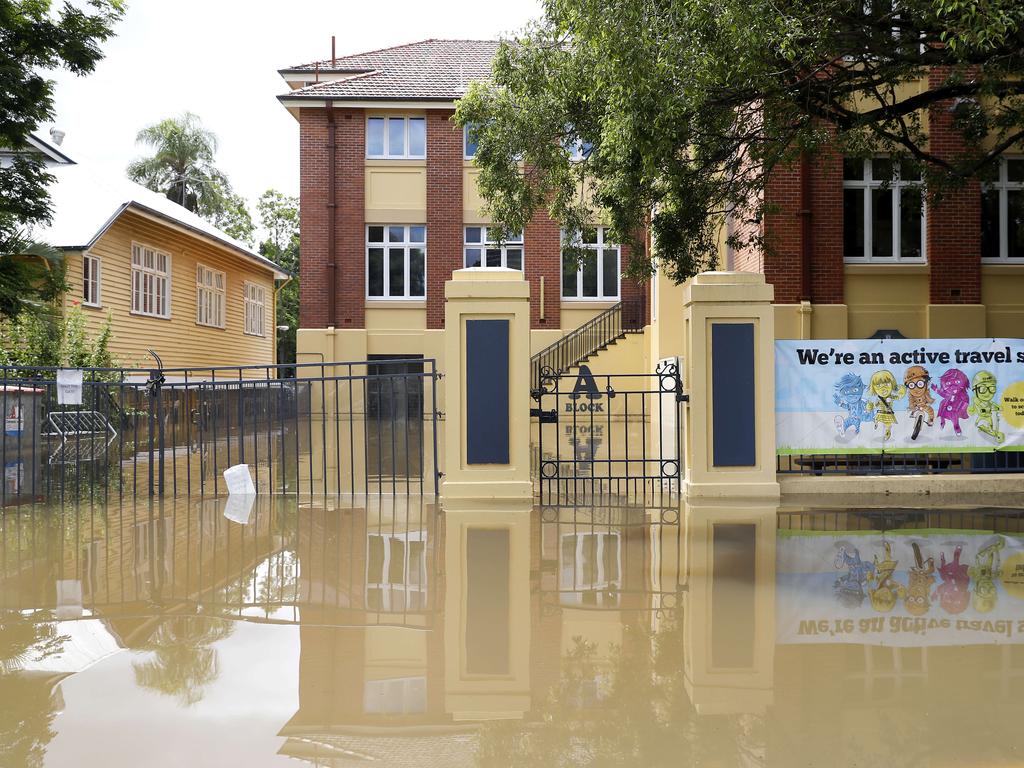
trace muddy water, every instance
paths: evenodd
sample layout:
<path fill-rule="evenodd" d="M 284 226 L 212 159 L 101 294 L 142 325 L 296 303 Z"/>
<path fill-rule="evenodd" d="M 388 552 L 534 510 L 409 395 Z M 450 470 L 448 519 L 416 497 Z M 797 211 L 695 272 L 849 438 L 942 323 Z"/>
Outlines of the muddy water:
<path fill-rule="evenodd" d="M 677 511 L 615 509 L 448 512 L 404 499 L 361 510 L 262 498 L 252 507 L 212 500 L 58 509 L 19 507 L 0 512 L 0 766 L 235 766 L 294 765 L 475 766 L 712 766 L 1017 765 L 1024 762 L 1024 511 L 1009 509 L 800 509 L 792 507 L 691 507 Z"/>

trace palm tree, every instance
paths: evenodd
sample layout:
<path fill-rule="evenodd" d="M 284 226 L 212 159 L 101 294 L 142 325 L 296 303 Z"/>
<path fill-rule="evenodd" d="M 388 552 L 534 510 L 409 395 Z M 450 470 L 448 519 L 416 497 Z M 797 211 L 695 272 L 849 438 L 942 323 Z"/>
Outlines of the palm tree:
<path fill-rule="evenodd" d="M 26 309 L 39 309 L 58 298 L 68 287 L 65 280 L 66 264 L 62 253 L 53 247 L 33 240 L 20 232 L 0 233 L 0 317 L 15 318 Z"/>
<path fill-rule="evenodd" d="M 209 218 L 223 214 L 230 187 L 226 176 L 215 167 L 214 160 L 218 144 L 216 136 L 202 125 L 197 115 L 186 111 L 180 118 L 168 118 L 142 129 L 137 135 L 136 142 L 151 147 L 155 151 L 151 157 L 141 158 L 130 163 L 127 169 L 128 177 L 199 215 Z"/>

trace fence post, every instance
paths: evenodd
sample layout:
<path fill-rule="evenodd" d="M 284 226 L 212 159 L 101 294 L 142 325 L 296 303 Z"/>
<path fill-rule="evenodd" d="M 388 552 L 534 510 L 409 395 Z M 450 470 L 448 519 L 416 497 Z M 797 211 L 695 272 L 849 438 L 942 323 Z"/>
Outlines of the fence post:
<path fill-rule="evenodd" d="M 773 287 L 758 273 L 734 272 L 710 272 L 699 274 L 684 286 L 685 385 L 689 398 L 685 412 L 686 495 L 690 496 L 779 497 L 775 458 L 775 408 Z"/>
<path fill-rule="evenodd" d="M 519 270 L 483 269 L 457 270 L 446 284 L 445 343 L 446 405 L 443 504 L 447 508 L 479 506 L 479 500 L 517 505 L 533 500 L 529 457 L 530 395 L 529 285 Z"/>

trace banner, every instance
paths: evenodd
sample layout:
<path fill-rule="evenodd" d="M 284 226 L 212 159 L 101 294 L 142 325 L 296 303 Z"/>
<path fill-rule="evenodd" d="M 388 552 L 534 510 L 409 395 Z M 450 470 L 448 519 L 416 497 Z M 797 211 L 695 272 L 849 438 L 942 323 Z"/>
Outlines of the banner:
<path fill-rule="evenodd" d="M 1024 643 L 1024 540 L 990 532 L 924 529 L 882 533 L 875 531 L 824 533 L 805 531 L 779 531 L 777 546 L 776 637 L 779 644 L 847 643 L 875 645 L 910 646 Z"/>
<path fill-rule="evenodd" d="M 923 453 L 988 452 L 998 450 L 1024 450 L 1024 339 L 879 340 L 775 341 L 777 453 L 782 454 L 842 454 L 890 452 Z"/>

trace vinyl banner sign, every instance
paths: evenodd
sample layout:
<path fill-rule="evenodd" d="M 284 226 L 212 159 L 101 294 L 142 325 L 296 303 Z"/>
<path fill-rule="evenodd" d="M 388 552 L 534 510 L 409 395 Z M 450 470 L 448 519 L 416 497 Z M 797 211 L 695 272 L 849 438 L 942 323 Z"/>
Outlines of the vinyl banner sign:
<path fill-rule="evenodd" d="M 911 646 L 1024 643 L 1024 540 L 990 532 L 923 529 L 882 534 L 876 531 L 822 533 L 803 531 L 779 531 L 777 546 L 776 639 L 779 644 L 845 643 L 874 645 Z"/>
<path fill-rule="evenodd" d="M 1024 450 L 1024 339 L 1003 339 L 881 340 L 775 341 L 777 453 L 781 454 L 932 453 L 988 452 L 998 450 Z"/>

